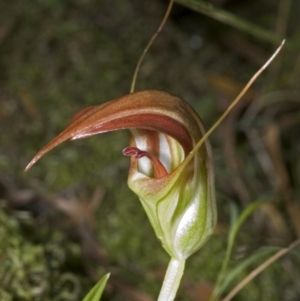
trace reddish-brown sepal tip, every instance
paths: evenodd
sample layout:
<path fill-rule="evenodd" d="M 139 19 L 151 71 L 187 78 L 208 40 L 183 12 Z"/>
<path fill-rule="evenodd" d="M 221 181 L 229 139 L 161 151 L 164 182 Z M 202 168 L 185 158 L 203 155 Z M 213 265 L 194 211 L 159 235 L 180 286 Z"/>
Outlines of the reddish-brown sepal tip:
<path fill-rule="evenodd" d="M 24 170 L 24 172 L 27 172 L 36 162 L 36 160 L 32 160 L 26 167 Z"/>

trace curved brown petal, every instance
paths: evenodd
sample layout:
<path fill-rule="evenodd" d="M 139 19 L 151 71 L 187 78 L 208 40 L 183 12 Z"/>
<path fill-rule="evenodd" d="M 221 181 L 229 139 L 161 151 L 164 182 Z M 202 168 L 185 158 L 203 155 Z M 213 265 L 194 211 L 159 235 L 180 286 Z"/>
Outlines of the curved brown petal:
<path fill-rule="evenodd" d="M 25 172 L 45 154 L 53 148 L 67 140 L 73 140 L 91 136 L 100 133 L 123 129 L 140 129 L 151 130 L 163 133 L 172 137 L 180 143 L 186 154 L 192 150 L 194 144 L 201 136 L 199 129 L 199 119 L 193 109 L 184 101 L 176 96 L 166 92 L 154 90 L 147 90 L 129 94 L 117 99 L 98 106 L 94 106 L 86 108 L 74 115 L 66 129 L 39 151 L 27 166 Z"/>

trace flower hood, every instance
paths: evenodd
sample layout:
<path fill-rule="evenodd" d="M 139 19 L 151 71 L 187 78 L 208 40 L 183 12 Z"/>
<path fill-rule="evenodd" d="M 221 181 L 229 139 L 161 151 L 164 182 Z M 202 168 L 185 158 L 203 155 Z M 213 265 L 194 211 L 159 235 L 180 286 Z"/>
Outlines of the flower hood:
<path fill-rule="evenodd" d="M 208 139 L 190 160 L 186 158 L 203 136 L 205 132 L 202 122 L 197 114 L 188 103 L 176 96 L 163 91 L 147 90 L 129 94 L 101 105 L 89 107 L 78 112 L 73 118 L 65 130 L 39 151 L 26 168 L 26 171 L 47 152 L 64 141 L 79 139 L 109 131 L 127 129 L 131 131 L 130 146 L 124 149 L 123 153 L 131 157 L 128 185 L 138 196 L 158 237 L 166 250 L 173 258 L 185 259 L 197 250 L 205 243 L 212 233 L 216 223 L 216 213 L 213 160 L 211 148 Z"/>

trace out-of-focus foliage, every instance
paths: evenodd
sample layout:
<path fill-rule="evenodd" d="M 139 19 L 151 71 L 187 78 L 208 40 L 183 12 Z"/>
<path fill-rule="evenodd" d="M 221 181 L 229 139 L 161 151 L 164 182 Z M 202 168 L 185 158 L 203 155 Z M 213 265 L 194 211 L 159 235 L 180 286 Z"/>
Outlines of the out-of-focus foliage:
<path fill-rule="evenodd" d="M 72 115 L 87 105 L 99 104 L 128 93 L 134 68 L 140 54 L 161 20 L 167 3 L 159 0 L 118 0 L 110 1 L 83 0 L 67 1 L 39 0 L 33 1 L 0 1 L 0 182 L 3 174 L 15 184 L 0 190 L 1 206 L 9 209 L 1 210 L 1 250 L 0 278 L 1 300 L 29 300 L 35 294 L 43 300 L 59 298 L 62 287 L 68 287 L 65 293 L 80 291 L 77 296 L 83 296 L 102 275 L 104 266 L 112 275 L 109 281 L 108 296 L 110 301 L 139 300 L 156 296 L 167 264 L 167 258 L 154 236 L 138 200 L 129 190 L 126 183 L 129 160 L 121 155 L 121 150 L 128 145 L 128 135 L 124 133 L 113 133 L 66 144 L 50 153 L 27 174 L 23 175 L 23 169 L 35 153 L 63 129 Z M 271 200 L 270 205 L 264 207 L 245 224 L 238 235 L 230 264 L 236 265 L 262 246 L 285 246 L 295 238 L 298 218 L 300 165 L 299 148 L 300 95 L 299 90 L 300 62 L 298 49 L 285 47 L 280 55 L 256 83 L 241 104 L 211 138 L 216 163 L 219 218 L 216 233 L 205 247 L 187 262 L 187 271 L 178 300 L 198 300 L 203 293 L 201 282 L 205 282 L 209 290 L 216 280 L 224 254 L 228 229 L 229 202 L 235 202 L 240 209 L 259 199 Z M 208 129 L 245 83 L 276 47 L 214 20 L 176 5 L 166 26 L 146 57 L 139 74 L 137 89 L 161 89 L 178 95 L 190 103 L 199 114 Z M 270 31 L 279 31 L 299 47 L 299 0 L 252 1 L 213 0 L 213 4 Z M 294 301 L 299 299 L 299 258 L 288 255 L 248 285 L 235 299 L 244 301 L 253 300 Z M 101 203 L 89 210 L 93 193 L 99 186 L 104 192 Z M 23 188 L 29 189 L 33 195 L 26 204 L 14 193 Z M 103 260 L 99 260 L 99 252 L 95 245 L 102 249 Z M 70 296 L 60 300 L 72 300 Z"/>

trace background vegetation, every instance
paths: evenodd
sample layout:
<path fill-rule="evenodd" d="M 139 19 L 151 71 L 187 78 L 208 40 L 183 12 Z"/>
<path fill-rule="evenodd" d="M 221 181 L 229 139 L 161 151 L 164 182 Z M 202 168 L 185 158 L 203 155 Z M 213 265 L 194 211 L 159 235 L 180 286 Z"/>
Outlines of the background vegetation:
<path fill-rule="evenodd" d="M 151 301 L 158 293 L 168 259 L 155 237 L 137 198 L 129 190 L 126 183 L 129 159 L 121 154 L 121 150 L 128 145 L 128 132 L 117 132 L 65 144 L 47 155 L 26 175 L 22 170 L 37 151 L 64 128 L 74 113 L 86 106 L 102 103 L 128 93 L 134 69 L 140 54 L 160 23 L 168 3 L 163 0 L 48 0 L 0 2 L 0 4 L 0 230 L 0 299 L 4 301 L 17 300 L 80 300 L 105 271 L 113 273 L 103 300 Z M 272 65 L 258 80 L 245 98 L 211 138 L 215 157 L 219 215 L 219 222 L 215 234 L 206 246 L 188 261 L 178 300 L 206 301 L 216 280 L 224 254 L 229 223 L 229 204 L 233 203 L 241 210 L 256 200 L 269 200 L 269 204 L 261 207 L 240 231 L 230 263 L 234 267 L 262 246 L 285 246 L 300 235 L 299 191 L 300 165 L 300 112 L 299 91 L 300 61 L 299 2 L 295 0 L 262 1 L 212 0 L 214 8 L 208 16 L 179 4 L 175 6 L 165 28 L 150 50 L 142 66 L 137 83 L 137 89 L 160 89 L 174 93 L 191 103 L 209 128 L 251 76 L 278 46 L 277 39 L 286 36 L 288 44 Z M 269 268 L 246 287 L 234 300 L 300 300 L 299 252 L 285 257 Z M 239 27 L 241 19 L 268 32 L 270 39 Z M 218 20 L 220 11 L 239 18 L 232 26 Z M 239 276 L 240 281 L 250 270 Z"/>

